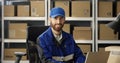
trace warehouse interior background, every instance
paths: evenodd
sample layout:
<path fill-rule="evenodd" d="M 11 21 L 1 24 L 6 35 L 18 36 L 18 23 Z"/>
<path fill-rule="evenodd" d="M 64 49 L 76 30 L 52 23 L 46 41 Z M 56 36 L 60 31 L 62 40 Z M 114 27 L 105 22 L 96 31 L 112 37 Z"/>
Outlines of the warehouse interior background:
<path fill-rule="evenodd" d="M 72 34 L 75 40 L 78 45 L 86 56 L 87 52 L 96 52 L 105 51 L 105 48 L 109 46 L 120 46 L 120 33 L 115 31 L 112 29 L 106 26 L 106 24 L 111 23 L 109 22 L 115 21 L 116 17 L 120 12 L 120 0 L 0 0 L 0 60 L 1 58 L 0 63 L 14 63 L 16 56 L 15 58 L 14 52 L 18 51 L 25 52 L 26 52 L 26 37 L 27 39 L 26 33 L 27 35 L 26 28 L 29 26 L 35 26 L 39 25 L 45 26 L 49 26 L 49 22 L 48 20 L 50 9 L 54 7 L 61 7 L 65 10 L 66 14 L 66 22 L 63 28 L 63 30 L 64 30 L 69 33 Z M 25 57 L 22 57 L 21 63 L 29 63 L 27 56 L 23 56 Z M 119 56 L 119 55 L 115 56 L 113 57 L 115 58 Z M 120 63 L 120 60 L 117 62 Z"/>

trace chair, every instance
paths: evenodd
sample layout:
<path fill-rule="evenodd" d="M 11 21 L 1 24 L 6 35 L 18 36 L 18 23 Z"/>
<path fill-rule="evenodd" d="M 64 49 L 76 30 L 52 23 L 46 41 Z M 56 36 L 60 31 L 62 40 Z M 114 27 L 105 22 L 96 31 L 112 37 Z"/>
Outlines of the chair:
<path fill-rule="evenodd" d="M 40 52 L 40 48 L 37 43 L 37 37 L 45 31 L 49 26 L 29 26 L 27 29 L 27 38 L 26 42 L 27 50 L 26 54 L 24 53 L 16 53 L 16 58 L 17 56 L 16 61 L 16 63 L 19 63 L 22 56 L 27 55 L 28 59 L 29 59 L 29 63 L 42 63 L 40 59 L 41 59 L 40 56 L 42 53 Z"/>

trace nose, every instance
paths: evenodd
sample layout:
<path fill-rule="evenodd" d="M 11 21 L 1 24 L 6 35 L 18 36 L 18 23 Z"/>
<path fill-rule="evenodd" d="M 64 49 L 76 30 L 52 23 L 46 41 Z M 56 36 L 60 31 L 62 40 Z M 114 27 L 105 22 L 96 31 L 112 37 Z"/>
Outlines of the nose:
<path fill-rule="evenodd" d="M 57 19 L 57 20 L 58 25 L 61 21 L 60 19 Z"/>

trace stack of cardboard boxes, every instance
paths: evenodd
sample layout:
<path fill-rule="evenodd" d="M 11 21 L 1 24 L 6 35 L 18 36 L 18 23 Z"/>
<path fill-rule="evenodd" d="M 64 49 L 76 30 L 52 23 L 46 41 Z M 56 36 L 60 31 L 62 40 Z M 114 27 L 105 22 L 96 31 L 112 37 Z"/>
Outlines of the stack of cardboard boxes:
<path fill-rule="evenodd" d="M 120 13 L 120 7 L 119 9 L 120 5 L 120 1 L 117 1 L 117 9 L 116 7 L 117 12 L 116 15 Z"/>
<path fill-rule="evenodd" d="M 92 40 L 92 32 L 90 27 L 74 27 L 73 34 L 74 39 L 77 40 Z M 87 52 L 91 52 L 92 51 L 91 46 L 90 44 L 78 44 L 78 45 L 86 56 Z"/>
<path fill-rule="evenodd" d="M 99 29 L 100 27 L 99 31 L 99 39 L 102 40 L 118 40 L 118 33 L 116 32 L 115 34 L 115 31 L 110 28 L 105 25 L 107 24 L 100 24 L 100 25 Z"/>
<path fill-rule="evenodd" d="M 105 47 L 105 51 L 110 51 L 110 52 L 107 63 L 120 63 L 120 46 L 107 46 L 109 47 Z"/>
<path fill-rule="evenodd" d="M 25 17 L 30 15 L 29 12 L 30 12 L 29 9 L 29 5 L 18 5 L 17 8 L 17 16 L 22 17 L 20 16 Z"/>
<path fill-rule="evenodd" d="M 27 33 L 27 23 L 10 23 L 9 26 L 9 38 L 12 39 L 26 39 Z"/>
<path fill-rule="evenodd" d="M 36 17 L 44 17 L 45 15 L 45 5 L 44 1 L 30 1 L 31 11 L 31 16 Z"/>
<path fill-rule="evenodd" d="M 90 1 L 72 1 L 71 7 L 72 5 L 72 11 L 71 9 L 72 13 L 71 11 L 72 17 L 90 17 L 91 15 L 90 16 L 91 12 L 91 6 L 89 5 L 91 5 Z"/>
<path fill-rule="evenodd" d="M 65 9 L 66 15 L 67 17 L 71 16 L 72 17 L 90 17 L 91 15 L 91 5 L 90 1 L 71 1 L 71 5 L 70 6 L 70 1 L 55 1 L 55 7 L 61 7 Z M 17 16 L 39 16 L 43 17 L 45 14 L 45 5 L 44 1 L 38 1 L 38 0 L 36 1 L 32 0 L 31 2 L 30 0 L 30 5 L 21 5 L 23 6 L 19 5 L 17 7 L 17 14 L 18 14 Z M 99 1 L 98 6 L 98 16 L 101 17 L 112 17 L 113 15 L 113 1 Z M 5 5 L 4 12 L 5 16 L 15 16 L 15 10 L 16 12 L 15 7 L 14 5 L 13 5 Z M 119 7 L 120 5 L 120 1 L 117 1 L 116 8 L 116 13 L 117 15 L 120 11 Z M 19 15 L 19 14 L 27 14 L 25 15 Z"/>
<path fill-rule="evenodd" d="M 70 33 L 70 24 L 64 24 L 63 29 L 65 32 Z"/>
<path fill-rule="evenodd" d="M 8 38 L 11 39 L 26 39 L 26 35 L 27 37 L 26 33 L 27 35 L 27 29 L 26 31 L 27 27 L 27 24 L 25 23 L 10 23 L 9 26 L 9 33 Z M 5 48 L 4 51 L 4 59 L 7 60 L 15 60 L 16 58 L 15 54 L 13 53 L 18 52 L 26 52 L 26 48 Z M 23 59 L 21 60 L 27 60 L 27 57 L 25 56 L 21 58 Z"/>
<path fill-rule="evenodd" d="M 4 16 L 6 17 L 10 16 L 8 17 L 13 17 L 14 15 L 15 10 L 13 9 L 16 8 L 12 5 L 5 5 L 4 8 Z"/>
<path fill-rule="evenodd" d="M 98 11 L 98 16 L 101 17 L 112 17 L 113 15 L 113 2 L 111 1 L 99 1 L 98 6 L 99 6 Z"/>
<path fill-rule="evenodd" d="M 92 32 L 90 27 L 74 27 L 73 35 L 74 39 L 79 40 L 91 40 L 92 38 Z"/>
<path fill-rule="evenodd" d="M 45 1 L 43 0 L 39 1 L 41 0 L 30 0 L 30 5 L 17 5 L 17 7 L 16 7 L 13 5 L 5 5 L 4 8 L 4 16 L 7 17 L 11 17 L 15 16 L 22 17 L 30 17 L 28 16 L 37 17 L 44 17 L 45 15 Z M 89 1 L 77 1 L 79 0 L 71 1 L 71 2 L 67 0 L 66 1 L 64 0 L 60 1 L 60 0 L 59 1 L 55 1 L 55 7 L 61 7 L 65 9 L 66 15 L 68 17 L 91 17 L 92 15 L 91 10 L 92 10 L 91 6 L 91 2 Z M 14 39 L 12 38 L 17 39 L 25 39 L 26 37 L 26 33 L 27 23 L 10 23 L 9 26 L 9 38 Z M 90 27 L 74 27 L 73 34 L 74 39 L 77 40 L 92 40 L 92 31 Z M 98 6 L 99 6 L 98 9 L 98 16 L 101 17 L 112 17 L 113 15 L 113 2 L 111 1 L 99 1 Z M 118 39 L 117 36 L 118 38 L 118 33 L 116 34 L 114 34 L 114 31 L 110 29 L 103 24 L 100 24 L 99 39 L 102 40 L 114 40 Z M 24 49 L 20 50 L 22 49 L 16 49 L 10 48 L 12 49 L 5 49 L 5 59 L 9 59 L 9 60 L 13 59 L 14 61 L 15 57 L 14 52 L 17 51 L 25 51 L 23 52 L 27 51 Z M 87 44 L 83 45 L 79 44 L 78 45 L 82 50 L 85 54 L 90 51 L 91 51 L 91 45 Z M 63 30 L 69 33 L 70 33 L 70 24 L 65 24 L 63 28 Z M 117 5 L 117 11 L 116 9 L 117 15 L 120 11 L 120 7 L 119 9 L 120 3 L 118 0 Z M 9 52 L 10 54 L 6 53 Z"/>
<path fill-rule="evenodd" d="M 66 18 L 67 17 L 71 16 L 70 15 L 70 2 L 68 1 L 55 1 L 55 7 L 62 7 L 65 11 Z"/>
<path fill-rule="evenodd" d="M 90 1 L 71 1 L 71 5 L 70 5 L 70 1 L 55 1 L 55 7 L 62 7 L 63 9 L 65 9 L 66 15 L 67 17 L 70 17 L 71 16 L 71 17 L 90 17 L 90 13 L 92 12 L 90 11 L 91 10 L 91 7 L 90 7 Z M 70 7 L 71 6 L 71 7 Z"/>
<path fill-rule="evenodd" d="M 120 7 L 119 9 L 120 3 L 120 1 L 116 1 L 116 3 L 115 3 L 112 1 L 99 1 L 98 6 L 99 7 L 98 10 L 98 16 L 101 17 L 113 17 L 113 13 L 114 14 L 116 15 L 120 13 Z M 114 6 L 114 4 L 115 4 L 115 5 Z M 115 8 L 116 8 L 116 9 L 115 10 Z M 114 9 L 114 10 L 113 11 L 113 9 Z"/>
<path fill-rule="evenodd" d="M 4 16 L 7 17 L 15 17 L 13 16 L 22 17 L 31 17 L 29 16 L 36 17 L 44 17 L 45 15 L 45 6 L 44 1 L 40 1 L 36 0 L 35 2 L 35 0 L 31 0 L 30 3 L 30 5 L 18 5 L 20 4 L 14 5 L 5 5 L 4 8 Z M 8 30 L 9 34 L 8 32 L 8 38 L 11 39 L 26 39 L 27 35 L 27 23 L 16 23 L 18 22 L 15 23 L 9 22 L 9 27 L 8 25 L 9 32 Z M 26 48 L 5 48 L 4 51 L 4 59 L 7 60 L 15 60 L 16 58 L 15 54 L 13 53 L 16 52 L 26 52 Z M 23 59 L 21 60 L 27 60 L 27 57 L 25 56 L 21 58 Z"/>
<path fill-rule="evenodd" d="M 45 15 L 45 6 L 44 1 L 37 1 L 39 0 L 35 1 L 31 0 L 33 1 L 30 1 L 30 5 L 17 5 L 17 7 L 14 5 L 5 5 L 4 8 L 4 16 L 7 17 L 12 17 L 17 15 L 19 17 L 26 17 L 30 16 L 35 17 L 44 17 Z M 26 30 L 24 33 L 20 32 L 19 33 L 17 29 L 19 29 L 23 31 L 24 29 L 25 31 L 27 27 L 27 23 L 11 23 L 13 24 L 9 23 L 9 38 L 17 38 L 19 38 L 17 37 L 22 38 L 20 37 L 25 38 L 26 34 L 25 36 L 26 32 L 25 34 Z M 23 36 L 20 35 L 21 33 L 22 35 Z M 16 33 L 11 33 L 14 32 Z M 15 13 L 16 12 L 18 13 Z M 14 34 L 14 37 L 13 36 Z"/>
<path fill-rule="evenodd" d="M 25 52 L 26 54 L 26 49 L 24 48 L 5 48 L 4 53 L 4 59 L 7 60 L 15 60 L 16 58 L 15 54 L 13 53 L 18 52 Z M 27 60 L 27 58 L 28 57 L 24 56 L 20 59 L 25 60 Z"/>
<path fill-rule="evenodd" d="M 43 1 L 30 1 L 30 5 L 16 5 L 18 6 L 14 5 L 5 5 L 4 8 L 4 16 L 7 17 L 17 16 L 19 17 L 23 16 L 21 17 L 26 17 L 30 16 L 35 17 L 44 17 L 45 15 L 45 2 Z M 15 12 L 16 12 L 16 13 L 15 14 Z"/>

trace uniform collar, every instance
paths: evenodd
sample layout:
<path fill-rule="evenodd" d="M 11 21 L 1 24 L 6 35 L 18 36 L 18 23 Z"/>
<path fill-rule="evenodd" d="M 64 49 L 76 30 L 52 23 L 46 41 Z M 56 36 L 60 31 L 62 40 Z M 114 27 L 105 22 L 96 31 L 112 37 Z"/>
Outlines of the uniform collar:
<path fill-rule="evenodd" d="M 47 31 L 50 32 L 48 34 L 50 39 L 54 39 L 55 38 L 53 32 L 52 34 L 52 30 L 50 26 Z M 63 31 L 61 31 L 62 39 L 66 39 L 68 37 L 65 36 L 65 32 Z"/>

